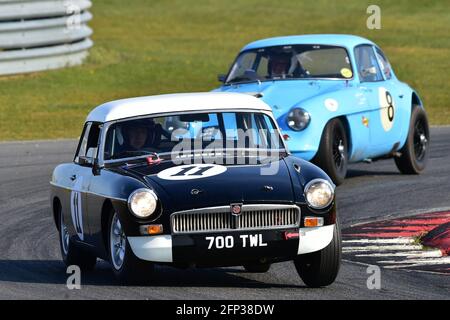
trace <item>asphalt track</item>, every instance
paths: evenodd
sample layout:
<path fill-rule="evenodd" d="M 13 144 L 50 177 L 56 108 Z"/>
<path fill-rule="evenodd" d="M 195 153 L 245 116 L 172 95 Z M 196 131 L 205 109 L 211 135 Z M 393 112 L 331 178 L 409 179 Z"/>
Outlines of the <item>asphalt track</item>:
<path fill-rule="evenodd" d="M 231 268 L 182 270 L 166 267 L 157 267 L 158 276 L 153 285 L 144 287 L 122 287 L 117 285 L 107 263 L 99 262 L 94 272 L 82 274 L 82 288 L 78 290 L 67 290 L 65 268 L 60 258 L 57 234 L 51 218 L 49 204 L 49 182 L 52 169 L 59 163 L 71 161 L 75 147 L 75 141 L 62 141 L 0 143 L 0 299 L 225 299 L 395 299 L 450 299 L 450 276 L 413 271 L 381 269 L 381 289 L 367 289 L 367 265 L 344 260 L 339 276 L 335 283 L 328 288 L 312 289 L 306 288 L 297 275 L 292 263 L 275 264 L 267 274 L 248 274 L 240 267 Z M 431 158 L 426 172 L 418 176 L 399 175 L 392 159 L 369 164 L 363 163 L 350 166 L 349 178 L 337 190 L 340 219 L 344 228 L 358 223 L 414 214 L 426 211 L 436 211 L 450 208 L 450 127 L 432 128 Z"/>

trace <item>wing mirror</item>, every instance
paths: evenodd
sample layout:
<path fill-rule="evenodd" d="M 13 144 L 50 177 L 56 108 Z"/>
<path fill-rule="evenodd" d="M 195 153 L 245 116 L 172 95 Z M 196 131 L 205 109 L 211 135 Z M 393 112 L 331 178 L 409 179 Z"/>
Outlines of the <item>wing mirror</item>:
<path fill-rule="evenodd" d="M 225 83 L 226 79 L 226 75 L 224 74 L 219 74 L 217 78 L 219 82 Z"/>
<path fill-rule="evenodd" d="M 80 156 L 79 155 L 78 160 L 79 165 L 84 166 L 89 166 L 93 165 L 94 162 L 92 157 L 84 156 Z"/>
<path fill-rule="evenodd" d="M 93 160 L 92 168 L 92 172 L 94 176 L 100 175 L 100 172 L 102 168 L 99 164 L 98 160 L 97 158 Z"/>
<path fill-rule="evenodd" d="M 92 171 L 93 175 L 99 175 L 102 168 L 99 164 L 98 160 L 96 157 L 95 159 L 91 157 L 85 156 L 79 156 L 78 159 L 78 164 L 81 166 L 92 167 Z"/>

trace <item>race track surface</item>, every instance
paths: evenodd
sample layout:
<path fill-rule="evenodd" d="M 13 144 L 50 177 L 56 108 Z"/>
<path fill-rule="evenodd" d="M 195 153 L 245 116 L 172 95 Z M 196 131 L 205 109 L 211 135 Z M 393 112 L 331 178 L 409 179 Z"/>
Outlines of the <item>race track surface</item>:
<path fill-rule="evenodd" d="M 52 169 L 59 163 L 71 161 L 75 147 L 75 141 L 0 143 L 0 299 L 226 299 L 450 299 L 450 276 L 423 272 L 381 269 L 381 289 L 368 290 L 366 265 L 344 260 L 338 279 L 329 288 L 307 289 L 297 275 L 292 263 L 275 264 L 267 274 L 248 274 L 240 267 L 233 268 L 180 270 L 167 267 L 157 267 L 158 276 L 153 285 L 144 287 L 122 287 L 117 285 L 107 263 L 101 261 L 93 272 L 82 274 L 82 290 L 68 290 L 66 286 L 66 270 L 60 258 L 57 233 L 51 217 L 49 203 L 49 182 Z M 339 215 L 343 228 L 359 223 L 415 214 L 420 212 L 444 210 L 450 208 L 450 127 L 432 128 L 431 155 L 429 165 L 425 173 L 419 176 L 399 175 L 393 160 L 385 160 L 369 164 L 351 165 L 348 180 L 337 189 Z"/>

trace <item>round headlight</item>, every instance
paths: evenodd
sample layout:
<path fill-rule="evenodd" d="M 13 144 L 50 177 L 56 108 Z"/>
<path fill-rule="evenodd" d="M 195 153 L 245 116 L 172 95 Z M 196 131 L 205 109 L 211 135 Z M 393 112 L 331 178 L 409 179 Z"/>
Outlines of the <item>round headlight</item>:
<path fill-rule="evenodd" d="M 334 188 L 327 180 L 321 179 L 314 179 L 308 183 L 305 187 L 305 197 L 307 204 L 311 207 L 315 209 L 322 209 L 330 205 L 334 198 Z"/>
<path fill-rule="evenodd" d="M 155 211 L 157 207 L 157 203 L 158 199 L 156 195 L 152 190 L 146 189 L 137 189 L 129 196 L 128 202 L 129 208 L 134 215 L 140 218 L 146 218 L 152 215 Z"/>
<path fill-rule="evenodd" d="M 303 109 L 299 108 L 293 108 L 289 113 L 287 117 L 287 123 L 289 127 L 290 128 L 295 131 L 299 131 L 303 130 L 309 125 L 310 121 L 311 118 L 309 113 Z"/>

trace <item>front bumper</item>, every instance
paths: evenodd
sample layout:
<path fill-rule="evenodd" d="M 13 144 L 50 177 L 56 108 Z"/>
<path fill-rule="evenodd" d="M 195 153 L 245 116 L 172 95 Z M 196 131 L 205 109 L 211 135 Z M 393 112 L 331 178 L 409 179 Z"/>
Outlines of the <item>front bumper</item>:
<path fill-rule="evenodd" d="M 321 227 L 311 228 L 268 230 L 259 230 L 217 233 L 202 233 L 192 234 L 128 237 L 129 243 L 134 254 L 140 259 L 153 262 L 194 265 L 201 266 L 227 266 L 240 265 L 257 261 L 265 261 L 270 262 L 292 260 L 298 255 L 318 251 L 324 248 L 332 241 L 335 224 Z M 215 239 L 228 237 L 228 247 L 219 248 L 215 247 Z M 300 237 L 286 239 L 285 232 L 292 234 L 298 233 Z M 222 247 L 222 240 L 220 239 L 218 247 Z M 233 238 L 231 242 L 229 236 Z"/>
<path fill-rule="evenodd" d="M 315 156 L 317 152 L 317 150 L 311 151 L 307 151 L 291 150 L 290 148 L 290 151 L 292 155 L 305 160 L 308 161 L 312 160 Z"/>
<path fill-rule="evenodd" d="M 317 132 L 311 128 L 308 128 L 303 131 L 296 132 L 289 129 L 282 129 L 282 133 L 288 135 L 289 139 L 286 143 L 290 152 L 294 155 L 308 161 L 312 160 L 316 155 L 318 151 L 320 143 L 321 136 L 321 132 Z"/>

